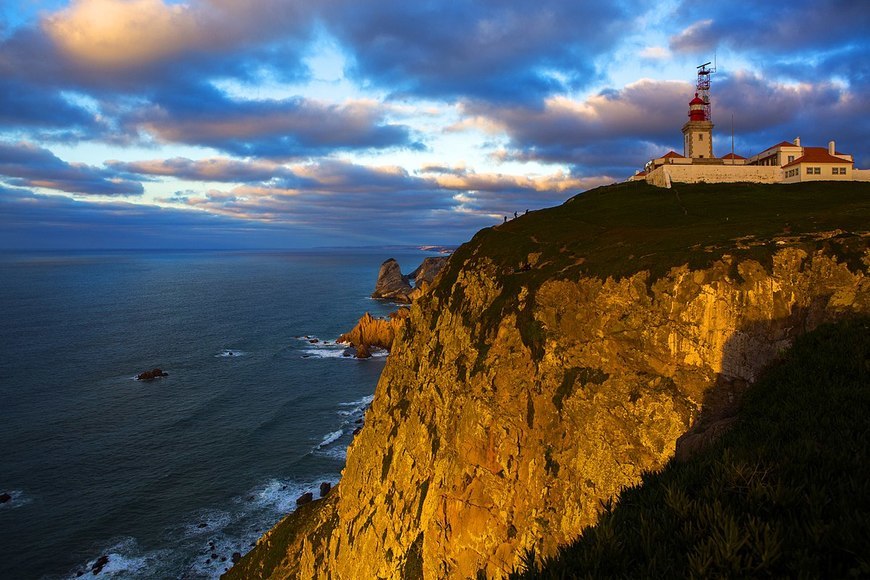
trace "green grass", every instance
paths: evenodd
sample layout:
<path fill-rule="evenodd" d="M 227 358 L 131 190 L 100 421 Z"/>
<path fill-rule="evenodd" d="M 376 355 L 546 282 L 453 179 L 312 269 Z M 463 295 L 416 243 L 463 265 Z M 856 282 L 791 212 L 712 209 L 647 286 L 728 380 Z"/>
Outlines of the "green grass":
<path fill-rule="evenodd" d="M 517 312 L 524 341 L 534 354 L 540 352 L 545 333 L 536 325 L 530 309 L 517 309 L 517 297 L 522 286 L 529 290 L 531 305 L 536 289 L 546 281 L 556 279 L 577 279 L 583 276 L 622 277 L 649 270 L 651 283 L 674 267 L 686 264 L 693 268 L 704 268 L 727 253 L 738 258 L 754 258 L 770 269 L 772 255 L 779 246 L 777 239 L 789 237 L 788 244 L 823 250 L 855 265 L 863 254 L 867 242 L 848 235 L 817 242 L 812 233 L 840 229 L 849 232 L 866 232 L 870 227 L 870 182 L 823 182 L 783 185 L 742 184 L 679 184 L 670 190 L 653 187 L 641 182 L 630 182 L 589 190 L 556 207 L 532 212 L 515 220 L 482 230 L 456 251 L 433 293 L 443 307 L 462 312 L 464 302 L 461 288 L 454 286 L 461 268 L 473 268 L 484 258 L 496 263 L 502 292 L 481 318 L 482 328 L 497 329 L 497 321 L 508 312 Z M 527 266 L 530 253 L 541 254 L 536 264 Z M 482 347 L 489 337 L 481 336 L 478 341 Z M 469 320 L 481 313 L 466 313 Z"/>
<path fill-rule="evenodd" d="M 573 544 L 562 549 L 557 557 L 535 562 L 534 554 L 526 554 L 527 571 L 514 573 L 513 578 L 629 578 L 816 577 L 831 578 L 870 577 L 870 319 L 863 318 L 827 325 L 798 339 L 787 355 L 747 392 L 737 425 L 717 443 L 685 463 L 670 462 L 662 472 L 646 474 L 639 485 L 622 491 L 617 501 L 606 506 L 597 525 L 586 528 Z"/>

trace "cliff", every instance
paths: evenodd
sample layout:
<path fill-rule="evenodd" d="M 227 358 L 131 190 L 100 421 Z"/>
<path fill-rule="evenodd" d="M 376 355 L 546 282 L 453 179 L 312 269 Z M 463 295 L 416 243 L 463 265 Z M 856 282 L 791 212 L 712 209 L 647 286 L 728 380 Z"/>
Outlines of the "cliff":
<path fill-rule="evenodd" d="M 826 321 L 870 313 L 870 235 L 870 186 L 862 184 L 750 185 L 694 185 L 665 191 L 637 183 L 591 190 L 562 204 L 480 232 L 454 254 L 431 290 L 417 299 L 396 338 L 362 431 L 351 445 L 341 483 L 329 498 L 285 519 L 228 573 L 228 577 L 424 578 L 503 576 L 519 565 L 526 550 L 549 556 L 599 518 L 603 505 L 623 487 L 639 483 L 642 473 L 661 469 L 678 451 L 689 456 L 728 430 L 745 389 L 802 334 Z"/>

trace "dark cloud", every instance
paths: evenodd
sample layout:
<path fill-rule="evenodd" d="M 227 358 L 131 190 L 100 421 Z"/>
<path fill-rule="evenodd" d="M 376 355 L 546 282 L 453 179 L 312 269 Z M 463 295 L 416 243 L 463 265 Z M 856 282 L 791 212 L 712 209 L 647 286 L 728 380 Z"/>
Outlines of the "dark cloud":
<path fill-rule="evenodd" d="M 568 164 L 581 176 L 600 176 L 623 177 L 661 148 L 673 148 L 681 143 L 680 129 L 685 119 L 692 88 L 688 83 L 644 80 L 633 84 L 620 91 L 608 90 L 581 102 L 563 98 L 548 100 L 542 108 L 517 106 L 506 107 L 480 102 L 465 105 L 468 114 L 482 116 L 504 127 L 510 138 L 509 150 L 503 155 L 508 159 Z"/>
<path fill-rule="evenodd" d="M 350 72 L 358 79 L 384 87 L 396 93 L 441 97 L 471 97 L 501 102 L 537 100 L 551 93 L 584 86 L 595 78 L 594 58 L 615 44 L 632 25 L 631 20 L 637 13 L 630 2 L 580 2 L 561 0 L 543 0 L 531 4 L 517 0 L 502 2 L 409 2 L 402 0 L 385 0 L 377 3 L 329 2 L 324 4 L 326 27 L 343 42 L 354 59 Z"/>
<path fill-rule="evenodd" d="M 229 190 L 211 190 L 202 194 L 187 192 L 166 201 L 178 202 L 216 214 L 267 223 L 284 223 L 316 228 L 335 236 L 369 236 L 370 241 L 379 240 L 382 244 L 391 234 L 407 239 L 439 239 L 454 242 L 464 238 L 447 237 L 449 232 L 461 232 L 467 237 L 477 229 L 497 222 L 501 215 L 553 205 L 580 191 L 607 181 L 599 179 L 584 180 L 557 173 L 533 178 L 494 174 L 479 174 L 472 171 L 442 167 L 428 168 L 419 174 L 411 174 L 399 167 L 366 167 L 351 163 L 332 160 L 292 167 L 293 177 L 235 187 Z"/>
<path fill-rule="evenodd" d="M 28 190 L 0 187 L 0 249 L 131 249 L 246 248 L 259 249 L 300 247 L 324 245 L 321 232 L 301 226 L 276 225 L 207 214 L 203 212 L 117 202 L 94 204 L 59 196 L 38 195 Z"/>
<path fill-rule="evenodd" d="M 70 164 L 57 157 L 49 150 L 25 143 L 0 143 L 0 177 L 10 185 L 18 187 L 32 187 L 48 189 L 78 194 L 105 195 L 135 195 L 142 194 L 144 190 L 142 184 L 136 181 L 132 181 L 112 171 L 82 164 Z"/>
<path fill-rule="evenodd" d="M 7 129 L 28 130 L 61 130 L 65 132 L 78 131 L 84 134 L 92 133 L 100 127 L 94 115 L 83 107 L 72 103 L 57 92 L 44 90 L 39 87 L 9 79 L 0 77 L 0 127 Z"/>
<path fill-rule="evenodd" d="M 147 134 L 162 142 L 181 143 L 210 147 L 242 157 L 254 156 L 287 158 L 326 154 L 338 150 L 401 147 L 418 149 L 423 146 L 415 140 L 408 126 L 388 122 L 385 107 L 371 101 L 361 101 L 339 104 L 328 104 L 298 97 L 280 100 L 244 101 L 230 98 L 214 87 L 202 84 L 187 87 L 181 92 L 161 94 L 153 106 L 139 108 L 121 121 L 129 130 Z"/>
<path fill-rule="evenodd" d="M 684 22 L 685 30 L 671 37 L 671 49 L 676 51 L 705 52 L 721 44 L 742 51 L 745 55 L 758 61 L 801 58 L 808 54 L 853 45 L 863 46 L 866 54 L 867 32 L 870 27 L 870 8 L 866 2 L 850 0 L 797 0 L 783 4 L 758 2 L 750 0 L 735 0 L 724 3 L 699 3 L 692 0 L 684 0 L 676 12 L 676 22 Z"/>

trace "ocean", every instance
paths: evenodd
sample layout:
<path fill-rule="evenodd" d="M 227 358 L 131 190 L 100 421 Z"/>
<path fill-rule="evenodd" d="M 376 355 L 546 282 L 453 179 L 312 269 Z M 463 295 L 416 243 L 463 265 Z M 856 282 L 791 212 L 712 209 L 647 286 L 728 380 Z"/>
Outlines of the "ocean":
<path fill-rule="evenodd" d="M 0 506 L 0 578 L 199 578 L 215 578 L 229 567 L 233 552 L 245 553 L 262 533 L 295 508 L 295 499 L 308 490 L 317 497 L 321 482 L 338 482 L 347 448 L 370 400 L 386 357 L 363 360 L 347 359 L 333 341 L 367 311 L 382 317 L 397 306 L 369 299 L 382 261 L 393 256 L 409 272 L 429 253 L 416 250 L 343 249 L 287 252 L 72 252 L 0 254 L 0 493 L 8 496 Z M 134 380 L 137 373 L 159 366 L 168 376 L 148 382 Z"/>

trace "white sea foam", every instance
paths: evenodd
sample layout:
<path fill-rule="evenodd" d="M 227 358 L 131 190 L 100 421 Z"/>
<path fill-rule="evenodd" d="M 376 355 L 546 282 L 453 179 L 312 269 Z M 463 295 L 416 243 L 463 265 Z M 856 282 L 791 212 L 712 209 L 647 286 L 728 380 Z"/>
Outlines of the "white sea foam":
<path fill-rule="evenodd" d="M 229 358 L 245 356 L 247 353 L 243 351 L 232 349 L 226 349 L 215 355 L 216 358 Z"/>
<path fill-rule="evenodd" d="M 134 538 L 127 537 L 121 539 L 106 549 L 102 551 L 102 555 L 87 562 L 84 566 L 69 577 L 78 577 L 81 572 L 83 577 L 109 578 L 143 578 L 151 576 L 164 560 L 172 551 L 164 550 L 142 551 Z M 106 556 L 107 560 L 100 570 L 95 570 L 94 567 L 102 556 Z"/>
<path fill-rule="evenodd" d="M 167 529 L 164 536 L 169 549 L 145 550 L 132 538 L 124 538 L 97 552 L 97 556 L 70 573 L 70 578 L 81 577 L 145 579 L 164 577 L 180 577 L 218 579 L 232 564 L 233 552 L 246 553 L 259 538 L 285 515 L 296 509 L 296 500 L 305 493 L 310 492 L 318 499 L 320 482 L 328 482 L 334 486 L 338 481 L 337 473 L 312 478 L 302 481 L 274 478 L 233 499 L 228 510 L 206 509 L 191 514 L 181 526 Z M 98 575 L 91 571 L 102 555 L 108 556 L 108 560 Z"/>
<path fill-rule="evenodd" d="M 354 360 L 354 357 L 345 353 L 347 347 L 340 345 L 331 344 L 322 346 L 304 349 L 302 351 L 302 358 L 315 358 L 319 359 L 336 358 L 345 358 L 349 360 Z"/>
<path fill-rule="evenodd" d="M 364 408 L 373 403 L 374 395 L 367 395 L 357 400 L 348 402 L 337 403 L 341 406 L 346 407 L 351 407 Z"/>
<path fill-rule="evenodd" d="M 347 459 L 347 447 L 343 446 L 338 446 L 325 449 L 319 449 L 316 453 L 316 455 L 321 456 L 328 457 L 335 460 L 344 461 Z"/>
<path fill-rule="evenodd" d="M 196 521 L 185 525 L 184 535 L 188 537 L 195 536 L 200 536 L 204 534 L 208 534 L 225 527 L 232 521 L 232 517 L 230 513 L 222 510 L 202 510 L 195 516 Z"/>
<path fill-rule="evenodd" d="M 339 439 L 344 433 L 343 429 L 339 429 L 326 435 L 317 447 L 319 449 L 327 446 L 333 443 Z"/>

